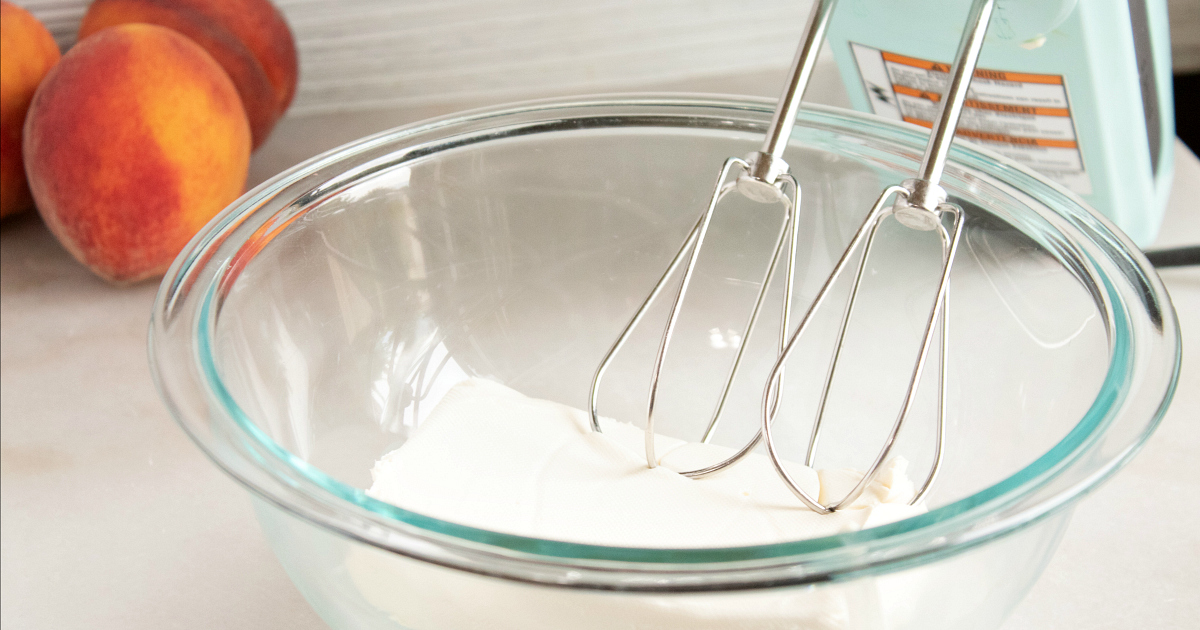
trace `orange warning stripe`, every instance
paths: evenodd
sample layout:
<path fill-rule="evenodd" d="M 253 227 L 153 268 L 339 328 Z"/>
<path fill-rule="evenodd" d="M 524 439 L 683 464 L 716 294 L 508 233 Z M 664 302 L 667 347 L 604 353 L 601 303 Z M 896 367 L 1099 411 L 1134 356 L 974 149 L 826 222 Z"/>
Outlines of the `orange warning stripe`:
<path fill-rule="evenodd" d="M 1002 71 L 983 69 L 977 69 L 973 77 L 1019 83 L 1029 83 L 1053 85 L 1063 85 L 1063 79 L 1061 75 L 1053 75 L 1013 72 Z"/>
<path fill-rule="evenodd" d="M 921 126 L 932 129 L 932 122 L 926 120 L 914 118 L 912 117 L 904 116 L 903 121 Z"/>
<path fill-rule="evenodd" d="M 1077 142 L 1070 140 L 1064 140 L 1040 138 L 1030 138 L 978 131 L 960 128 L 956 131 L 956 135 L 964 137 L 978 139 L 995 142 L 1039 147 L 1078 148 Z M 906 116 L 902 120 L 928 128 L 932 128 L 932 122 Z"/>
<path fill-rule="evenodd" d="M 980 101 L 971 99 L 967 99 L 964 104 L 968 107 L 1008 113 L 1061 117 L 1068 117 L 1070 114 L 1068 108 L 1032 107 L 1002 104 Z"/>
<path fill-rule="evenodd" d="M 949 65 L 920 59 L 885 51 L 880 51 L 884 60 L 908 66 L 922 68 L 922 69 L 948 73 L 951 69 Z"/>
<path fill-rule="evenodd" d="M 965 106 L 980 109 L 1009 113 L 1062 117 L 1067 117 L 1071 114 L 1067 108 L 1031 107 L 995 103 L 970 99 L 964 101 Z M 893 90 L 897 93 L 917 98 L 921 98 L 935 102 L 940 102 L 941 95 L 935 92 L 924 91 L 901 85 L 893 85 Z"/>
<path fill-rule="evenodd" d="M 893 84 L 892 88 L 897 93 L 917 98 L 921 98 L 935 102 L 939 102 L 941 97 L 940 93 L 926 91 L 917 89 L 902 85 Z"/>
<path fill-rule="evenodd" d="M 1063 85 L 1063 79 L 1061 75 L 1053 75 L 1013 72 L 984 69 L 976 69 L 974 76 L 979 78 L 1020 83 L 1030 83 L 1054 85 Z M 906 56 L 884 51 L 880 51 L 884 60 L 903 65 L 933 71 L 950 73 L 950 65 Z"/>

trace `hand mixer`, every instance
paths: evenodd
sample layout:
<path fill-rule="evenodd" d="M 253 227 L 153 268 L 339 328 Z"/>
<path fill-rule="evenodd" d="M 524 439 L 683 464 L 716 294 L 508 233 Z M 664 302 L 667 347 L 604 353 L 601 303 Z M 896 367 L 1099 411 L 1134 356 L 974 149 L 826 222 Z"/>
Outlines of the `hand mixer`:
<path fill-rule="evenodd" d="M 803 503 L 816 512 L 829 513 L 854 502 L 875 477 L 888 456 L 912 408 L 935 333 L 939 327 L 941 334 L 936 444 L 933 464 L 913 503 L 923 498 L 937 477 L 944 451 L 949 278 L 962 231 L 963 211 L 949 202 L 939 182 L 992 12 L 996 0 L 974 0 L 950 75 L 950 84 L 928 142 L 917 177 L 884 189 L 790 337 L 791 304 L 794 290 L 794 265 L 799 233 L 796 214 L 801 198 L 799 185 L 782 157 L 836 1 L 815 0 L 785 87 L 760 150 L 743 158 L 729 157 L 722 166 L 707 207 L 656 284 L 602 360 L 593 379 L 589 398 L 593 430 L 599 432 L 598 395 L 606 369 L 686 258 L 686 264 L 653 365 L 648 399 L 645 448 L 648 467 L 657 466 L 654 442 L 654 414 L 661 372 L 678 317 L 714 212 L 723 197 L 733 190 L 756 202 L 783 204 L 783 218 L 772 256 L 750 314 L 743 339 L 750 339 L 787 240 L 783 306 L 780 318 L 780 350 L 764 390 L 761 409 L 762 423 L 756 435 L 733 455 L 711 466 L 680 473 L 693 478 L 712 474 L 741 460 L 762 442 L 782 480 Z M 890 216 L 909 229 L 938 232 L 942 246 L 942 270 L 917 357 L 899 413 L 884 444 L 864 476 L 845 497 L 826 505 L 800 488 L 785 468 L 772 433 L 772 424 L 778 412 L 784 366 L 795 350 L 798 342 L 856 250 L 861 249 L 851 289 L 843 313 L 807 449 L 805 465 L 813 466 L 828 396 L 870 252 L 882 221 Z M 736 353 L 702 441 L 711 441 L 748 344 L 743 341 Z M 735 167 L 742 171 L 733 181 L 727 181 Z"/>

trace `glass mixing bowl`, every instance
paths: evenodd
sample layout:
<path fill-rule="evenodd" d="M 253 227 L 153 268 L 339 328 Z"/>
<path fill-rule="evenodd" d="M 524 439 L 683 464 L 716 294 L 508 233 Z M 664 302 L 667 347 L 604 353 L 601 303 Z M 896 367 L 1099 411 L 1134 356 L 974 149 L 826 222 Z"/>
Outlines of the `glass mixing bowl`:
<path fill-rule="evenodd" d="M 1127 239 L 1075 197 L 1031 172 L 975 145 L 957 144 L 943 184 L 966 212 L 966 232 L 952 279 L 947 456 L 925 514 L 883 526 L 822 538 L 737 548 L 659 549 L 607 547 L 525 537 L 447 522 L 373 500 L 364 493 L 373 462 L 405 441 L 447 387 L 467 376 L 488 377 L 531 395 L 584 408 L 590 379 L 601 357 L 663 269 L 707 200 L 722 160 L 757 149 L 774 105 L 759 99 L 673 96 L 554 101 L 473 112 L 384 132 L 315 158 L 254 189 L 208 225 L 173 263 L 158 294 L 150 333 L 155 379 L 175 418 L 215 463 L 250 490 L 266 535 L 288 574 L 332 628 L 517 629 L 995 628 L 1036 579 L 1056 546 L 1074 502 L 1130 459 L 1160 420 L 1177 381 L 1180 345 L 1175 315 L 1157 275 Z M 660 432 L 696 439 L 737 344 L 754 344 L 716 441 L 737 446 L 753 432 L 762 377 L 774 356 L 771 334 L 740 337 L 779 215 L 731 197 L 714 226 L 666 368 Z M 865 466 L 890 425 L 936 276 L 937 248 L 899 227 L 881 236 L 857 322 L 836 382 L 818 466 Z M 845 111 L 808 107 L 800 115 L 787 156 L 803 190 L 796 308 L 808 304 L 879 191 L 915 172 L 927 131 Z M 778 438 L 789 457 L 800 457 L 838 313 L 831 309 L 789 368 Z M 635 422 L 642 417 L 649 359 L 662 328 L 660 307 L 615 363 L 600 402 L 603 414 Z M 896 447 L 921 472 L 932 459 L 931 387 L 923 387 L 922 401 Z"/>

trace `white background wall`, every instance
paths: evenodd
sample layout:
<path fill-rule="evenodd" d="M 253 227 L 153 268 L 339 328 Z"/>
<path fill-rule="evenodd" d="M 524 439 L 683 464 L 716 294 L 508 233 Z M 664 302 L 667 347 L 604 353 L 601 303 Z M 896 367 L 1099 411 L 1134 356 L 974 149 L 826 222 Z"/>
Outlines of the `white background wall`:
<path fill-rule="evenodd" d="M 299 114 L 398 106 L 492 102 L 556 94 L 654 88 L 659 83 L 787 68 L 811 3 L 807 0 L 408 0 L 276 0 L 295 33 L 301 57 L 301 82 L 292 113 Z M 65 49 L 73 40 L 87 0 L 16 0 L 41 19 Z"/>

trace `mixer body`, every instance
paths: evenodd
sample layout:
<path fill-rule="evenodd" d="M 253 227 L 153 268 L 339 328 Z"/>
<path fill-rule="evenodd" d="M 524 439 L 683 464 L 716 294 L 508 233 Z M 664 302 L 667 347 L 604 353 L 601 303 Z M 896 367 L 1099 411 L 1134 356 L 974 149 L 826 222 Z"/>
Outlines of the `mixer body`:
<path fill-rule="evenodd" d="M 957 135 L 980 143 L 1031 168 L 1077 194 L 1113 221 L 1143 248 L 1153 242 L 1162 221 L 1173 172 L 1172 139 L 1175 135 L 1166 0 L 999 0 Z M 843 0 L 832 18 L 827 35 L 853 107 L 892 119 L 930 126 L 947 82 L 947 73 L 970 3 L 966 0 Z"/>

